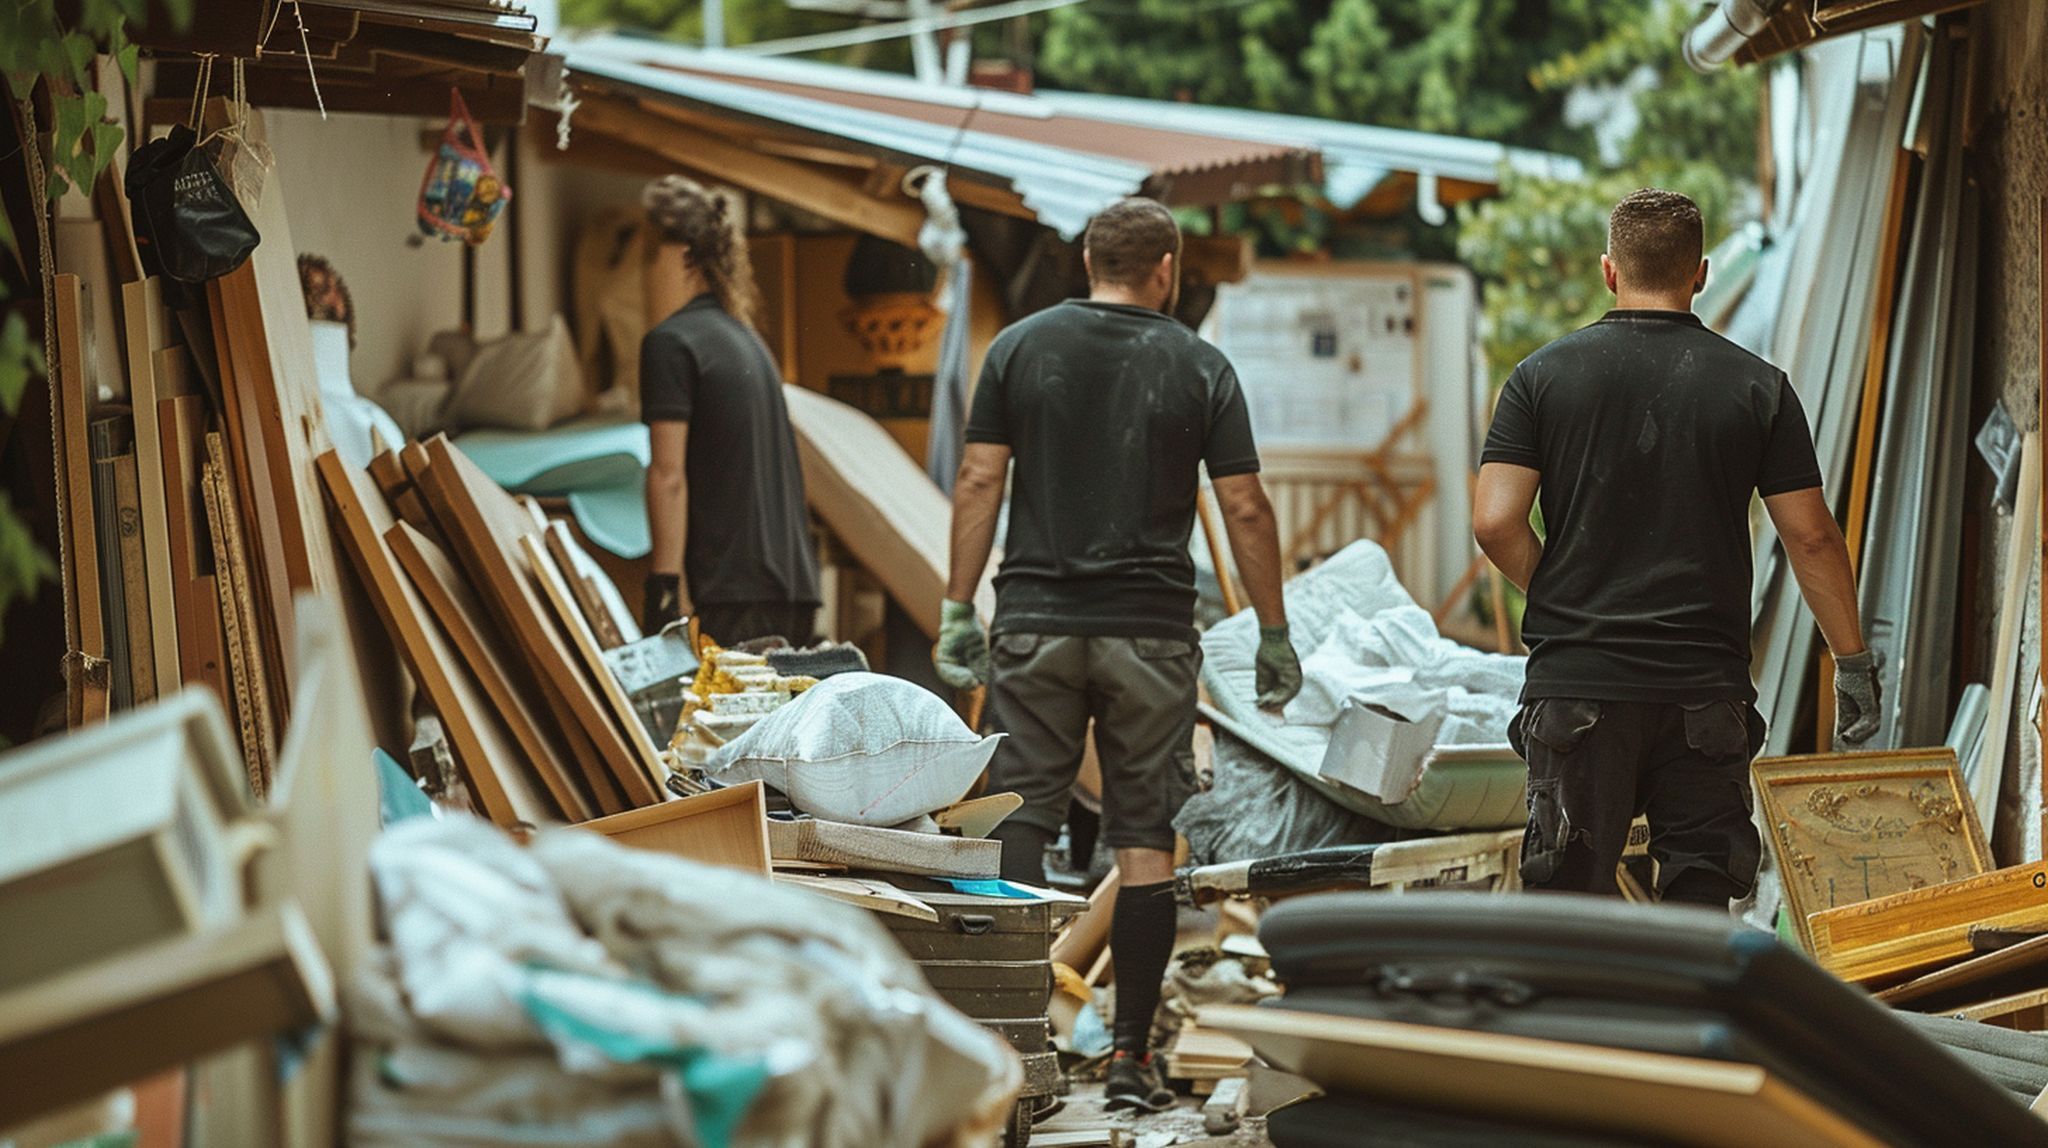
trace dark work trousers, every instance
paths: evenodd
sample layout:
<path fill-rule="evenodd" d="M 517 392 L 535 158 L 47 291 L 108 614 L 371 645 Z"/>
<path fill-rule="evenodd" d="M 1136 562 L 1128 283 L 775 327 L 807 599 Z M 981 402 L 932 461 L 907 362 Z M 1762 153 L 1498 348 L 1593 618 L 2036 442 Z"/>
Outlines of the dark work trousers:
<path fill-rule="evenodd" d="M 798 648 L 810 645 L 815 636 L 816 605 L 781 602 L 742 602 L 738 603 L 699 603 L 695 615 L 700 632 L 722 647 L 729 648 L 757 638 L 782 637 Z"/>
<path fill-rule="evenodd" d="M 1718 701 L 1695 705 L 1547 698 L 1530 701 L 1510 724 L 1510 739 L 1529 766 L 1529 824 L 1523 847 L 1522 876 L 1526 889 L 1618 895 L 1616 872 L 1633 818 L 1647 814 L 1650 853 L 1657 866 L 1657 887 L 1661 900 L 1720 906 L 1751 891 L 1760 859 L 1759 837 L 1752 821 L 1748 764 L 1763 742 L 1763 719 L 1746 702 Z"/>

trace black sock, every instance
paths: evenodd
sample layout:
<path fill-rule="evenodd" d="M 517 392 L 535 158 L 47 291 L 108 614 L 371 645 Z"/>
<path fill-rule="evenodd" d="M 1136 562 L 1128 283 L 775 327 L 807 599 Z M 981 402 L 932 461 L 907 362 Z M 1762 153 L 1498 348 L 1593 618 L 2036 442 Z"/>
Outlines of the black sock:
<path fill-rule="evenodd" d="M 1117 1051 L 1142 1056 L 1148 1051 L 1154 1016 L 1160 1002 L 1162 983 L 1175 940 L 1177 910 L 1172 881 L 1148 885 L 1120 887 L 1116 898 L 1110 936 L 1115 972 L 1114 1046 Z"/>
<path fill-rule="evenodd" d="M 1054 831 L 1013 820 L 1006 820 L 996 826 L 989 836 L 1003 845 L 999 872 L 1005 880 L 1042 887 L 1046 884 L 1043 856 L 1055 837 Z"/>
<path fill-rule="evenodd" d="M 1098 838 L 1101 821 L 1100 815 L 1076 799 L 1070 802 L 1067 818 L 1069 839 L 1068 868 L 1078 874 L 1087 874 L 1090 869 Z"/>

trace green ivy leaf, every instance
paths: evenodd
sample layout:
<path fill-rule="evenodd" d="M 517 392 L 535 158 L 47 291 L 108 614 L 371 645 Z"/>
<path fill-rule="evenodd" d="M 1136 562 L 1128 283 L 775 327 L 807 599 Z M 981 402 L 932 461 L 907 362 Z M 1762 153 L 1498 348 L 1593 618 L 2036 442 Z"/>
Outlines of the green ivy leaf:
<path fill-rule="evenodd" d="M 116 51 L 116 58 L 125 80 L 132 87 L 138 84 L 139 46 L 133 43 L 125 43 Z"/>
<path fill-rule="evenodd" d="M 45 368 L 41 349 L 31 337 L 26 320 L 19 310 L 10 313 L 0 325 L 0 410 L 10 414 L 14 413 L 30 379 L 41 376 Z"/>

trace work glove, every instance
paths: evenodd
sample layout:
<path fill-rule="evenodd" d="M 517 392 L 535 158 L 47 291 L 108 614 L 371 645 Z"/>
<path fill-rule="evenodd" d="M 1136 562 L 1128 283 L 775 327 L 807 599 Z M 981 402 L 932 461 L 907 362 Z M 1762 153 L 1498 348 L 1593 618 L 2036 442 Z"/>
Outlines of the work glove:
<path fill-rule="evenodd" d="M 681 578 L 678 574 L 651 573 L 644 579 L 643 618 L 643 631 L 650 635 L 657 634 L 668 625 L 678 620 L 682 614 Z"/>
<path fill-rule="evenodd" d="M 983 685 L 989 678 L 990 669 L 988 637 L 982 627 L 973 604 L 948 600 L 943 601 L 938 639 L 933 652 L 934 665 L 941 681 L 954 689 L 970 689 Z"/>
<path fill-rule="evenodd" d="M 1834 741 L 1837 746 L 1854 746 L 1865 742 L 1878 731 L 1880 724 L 1880 689 L 1877 660 L 1873 651 L 1867 650 L 1861 653 L 1836 657 L 1834 685 L 1836 700 L 1836 717 Z"/>
<path fill-rule="evenodd" d="M 1259 627 L 1260 638 L 1255 659 L 1257 703 L 1262 708 L 1277 709 L 1283 707 L 1299 693 L 1302 685 L 1302 675 L 1298 658 L 1290 640 L 1288 625 Z"/>

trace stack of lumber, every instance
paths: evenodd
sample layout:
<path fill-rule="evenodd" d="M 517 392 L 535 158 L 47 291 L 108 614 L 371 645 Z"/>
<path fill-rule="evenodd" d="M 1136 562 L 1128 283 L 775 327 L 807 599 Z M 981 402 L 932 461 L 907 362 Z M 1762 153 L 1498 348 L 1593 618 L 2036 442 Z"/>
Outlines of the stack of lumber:
<path fill-rule="evenodd" d="M 599 630 L 619 631 L 611 596 L 590 585 L 601 577 L 563 530 L 553 530 L 532 502 L 521 502 L 496 485 L 444 437 L 378 454 L 365 474 L 329 450 L 316 461 L 338 536 L 405 664 L 446 731 L 453 759 L 479 813 L 505 828 L 587 820 L 660 803 L 666 769 L 633 701 L 605 660 Z"/>

